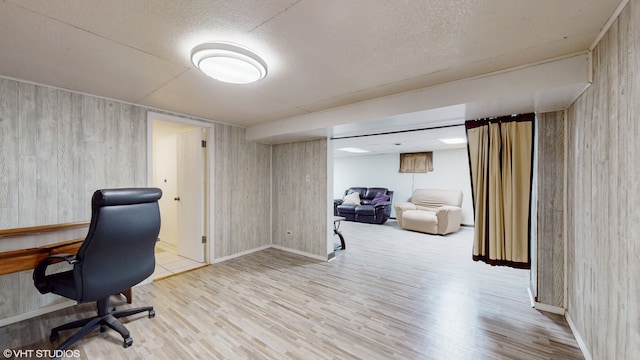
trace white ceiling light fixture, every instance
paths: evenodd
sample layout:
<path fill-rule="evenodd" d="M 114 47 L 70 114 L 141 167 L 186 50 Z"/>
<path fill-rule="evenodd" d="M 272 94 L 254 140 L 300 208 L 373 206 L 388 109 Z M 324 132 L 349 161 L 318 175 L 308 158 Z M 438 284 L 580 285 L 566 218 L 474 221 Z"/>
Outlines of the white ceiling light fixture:
<path fill-rule="evenodd" d="M 344 148 L 339 148 L 336 150 L 343 151 L 353 153 L 365 153 L 370 152 L 367 150 L 354 147 L 346 147 Z"/>
<path fill-rule="evenodd" d="M 466 139 L 467 138 L 463 138 L 459 137 L 461 138 L 445 138 L 437 139 L 440 141 L 446 144 L 463 144 L 467 142 Z"/>
<path fill-rule="evenodd" d="M 263 79 L 267 74 L 267 64 L 263 59 L 250 50 L 235 44 L 223 42 L 214 42 L 199 45 L 193 48 L 191 55 L 192 63 L 200 70 L 208 76 L 217 80 L 229 83 L 240 84 L 248 84 Z"/>

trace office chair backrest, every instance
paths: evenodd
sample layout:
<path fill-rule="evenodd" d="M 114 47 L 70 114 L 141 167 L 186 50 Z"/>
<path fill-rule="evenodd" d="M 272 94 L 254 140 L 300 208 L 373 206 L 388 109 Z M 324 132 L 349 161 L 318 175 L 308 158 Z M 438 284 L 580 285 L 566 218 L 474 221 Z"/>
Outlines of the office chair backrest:
<path fill-rule="evenodd" d="M 162 195 L 162 190 L 155 188 L 126 188 L 124 189 L 107 189 L 95 191 L 92 198 L 92 218 L 87 236 L 79 249 L 76 257 L 79 261 L 74 268 L 74 277 L 80 296 L 79 302 L 99 300 L 128 289 L 150 276 L 155 269 L 155 257 L 154 250 L 160 228 L 160 216 L 158 201 Z"/>

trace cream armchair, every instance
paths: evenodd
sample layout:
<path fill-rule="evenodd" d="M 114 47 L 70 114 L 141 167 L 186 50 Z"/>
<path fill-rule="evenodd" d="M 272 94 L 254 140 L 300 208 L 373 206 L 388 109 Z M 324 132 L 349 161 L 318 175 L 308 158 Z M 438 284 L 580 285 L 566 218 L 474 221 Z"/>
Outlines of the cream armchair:
<path fill-rule="evenodd" d="M 432 234 L 438 234 L 443 235 L 457 231 L 460 227 L 461 221 L 461 208 L 463 196 L 462 191 L 454 190 L 424 189 L 416 189 L 413 194 L 409 202 L 401 202 L 394 205 L 398 225 L 404 229 L 422 232 Z"/>

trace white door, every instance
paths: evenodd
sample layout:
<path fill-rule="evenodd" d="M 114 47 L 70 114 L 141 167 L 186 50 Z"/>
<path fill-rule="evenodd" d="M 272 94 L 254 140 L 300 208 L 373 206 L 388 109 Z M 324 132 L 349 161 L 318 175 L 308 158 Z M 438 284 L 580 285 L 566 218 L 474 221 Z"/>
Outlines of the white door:
<path fill-rule="evenodd" d="M 177 246 L 178 254 L 199 262 L 204 262 L 204 244 L 202 239 L 205 234 L 204 229 L 204 219 L 205 181 L 204 177 L 205 159 L 205 149 L 202 145 L 203 134 L 201 128 L 177 134 L 177 195 L 175 199 L 178 205 L 177 226 Z"/>

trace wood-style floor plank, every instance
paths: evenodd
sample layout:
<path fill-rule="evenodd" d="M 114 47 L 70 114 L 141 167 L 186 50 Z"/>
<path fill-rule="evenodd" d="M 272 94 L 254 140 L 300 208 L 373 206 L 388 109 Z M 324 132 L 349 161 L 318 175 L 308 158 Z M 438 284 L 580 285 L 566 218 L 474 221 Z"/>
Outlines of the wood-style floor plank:
<path fill-rule="evenodd" d="M 154 359 L 158 358 L 193 359 L 584 359 L 563 317 L 531 309 L 527 293 L 528 271 L 488 266 L 471 260 L 472 229 L 464 229 L 448 236 L 432 236 L 399 229 L 393 220 L 382 226 L 343 222 L 341 229 L 347 241 L 347 250 L 337 252 L 334 261 L 324 262 L 273 249 L 269 249 L 134 288 L 134 306 L 153 305 L 157 315 L 152 320 L 141 314 L 125 320 L 134 340 L 133 346 L 125 349 L 118 334 L 110 330 L 102 334 L 96 331 L 72 347 L 79 350 L 82 359 Z M 11 349 L 52 349 L 48 339 L 50 327 L 93 313 L 93 304 L 84 304 L 0 328 L 0 343 Z M 61 332 L 62 340 L 71 333 Z M 120 301 L 122 308 L 130 306 Z"/>

